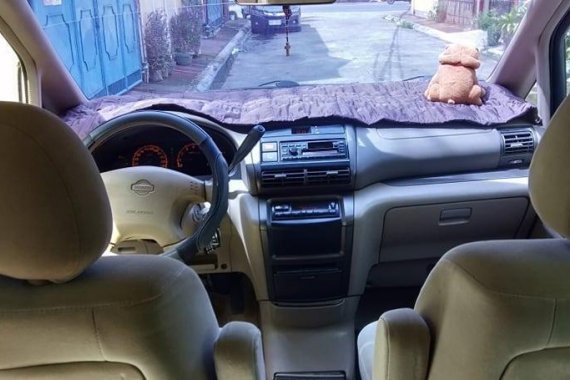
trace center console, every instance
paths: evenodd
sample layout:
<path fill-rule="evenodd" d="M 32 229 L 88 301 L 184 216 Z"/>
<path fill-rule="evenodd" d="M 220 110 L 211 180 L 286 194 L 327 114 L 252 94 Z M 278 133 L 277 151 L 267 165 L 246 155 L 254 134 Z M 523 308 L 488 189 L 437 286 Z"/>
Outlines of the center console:
<path fill-rule="evenodd" d="M 350 160 L 354 142 L 353 129 L 340 125 L 302 126 L 267 132 L 261 141 L 260 160 L 255 169 L 257 189 L 260 196 L 259 211 L 269 297 L 272 302 L 283 304 L 294 303 L 319 302 L 343 298 L 347 295 L 350 276 L 353 214 L 353 199 L 350 193 L 354 182 L 354 163 Z"/>
<path fill-rule="evenodd" d="M 354 127 L 342 124 L 329 125 L 304 125 L 267 131 L 261 140 L 253 164 L 247 167 L 250 193 L 255 197 L 258 211 L 267 299 L 260 300 L 260 310 L 267 375 L 267 379 L 352 379 L 354 372 L 354 318 L 358 301 L 358 297 L 348 297 L 350 280 L 354 222 L 354 192 L 356 160 L 356 143 Z M 306 352 L 312 353 L 309 361 Z"/>
<path fill-rule="evenodd" d="M 275 302 L 312 302 L 343 298 L 347 295 L 349 278 L 352 241 L 352 201 L 351 197 L 335 196 L 323 196 L 318 198 L 312 197 L 309 201 L 305 198 L 273 198 L 261 203 L 262 211 L 267 216 L 262 231 L 262 240 L 264 249 L 269 296 Z"/>

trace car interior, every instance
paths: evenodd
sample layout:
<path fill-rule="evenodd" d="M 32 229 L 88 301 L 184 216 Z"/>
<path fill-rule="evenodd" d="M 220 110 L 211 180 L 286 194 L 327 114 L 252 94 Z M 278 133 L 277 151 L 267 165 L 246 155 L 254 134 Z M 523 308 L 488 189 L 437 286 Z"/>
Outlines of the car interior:
<path fill-rule="evenodd" d="M 88 96 L 46 33 L 31 0 L 0 1 L 2 85 L 17 96 L 0 99 L 0 173 L 4 181 L 0 189 L 0 379 L 215 379 L 330 380 L 353 379 L 570 379 L 570 203 L 570 101 L 568 97 L 570 0 L 530 0 L 512 39 L 488 78 L 483 107 L 428 103 L 424 98 L 404 104 L 402 99 L 428 82 L 401 80 L 385 84 L 278 85 L 274 88 L 211 90 L 166 101 L 161 94 L 138 98 L 129 95 Z M 257 3 L 237 1 L 245 6 L 303 7 L 303 20 L 313 20 L 309 8 L 323 0 L 267 0 Z M 68 0 L 42 0 L 46 8 L 81 2 Z M 267 70 L 260 59 L 257 70 Z M 426 116 L 433 108 L 435 121 Z"/>

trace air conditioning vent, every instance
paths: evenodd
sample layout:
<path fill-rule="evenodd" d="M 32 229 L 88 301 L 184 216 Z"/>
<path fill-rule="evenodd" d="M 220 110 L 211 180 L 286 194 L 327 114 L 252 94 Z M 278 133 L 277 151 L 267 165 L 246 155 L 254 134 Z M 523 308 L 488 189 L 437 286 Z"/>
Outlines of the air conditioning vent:
<path fill-rule="evenodd" d="M 510 155 L 532 153 L 535 147 L 535 142 L 532 130 L 528 129 L 523 129 L 519 130 L 508 130 L 500 131 L 503 141 L 503 155 Z"/>
<path fill-rule="evenodd" d="M 303 185 L 305 181 L 305 169 L 287 169 L 285 170 L 274 170 L 262 171 L 261 176 L 261 182 L 262 186 L 267 187 L 282 187 L 299 185 Z"/>
<path fill-rule="evenodd" d="M 278 170 L 266 170 L 261 172 L 261 186 L 265 188 L 285 187 L 294 186 L 312 186 L 349 184 L 351 181 L 351 175 L 350 168 L 348 167 L 334 168 L 288 169 Z"/>
<path fill-rule="evenodd" d="M 350 170 L 347 166 L 347 168 L 337 169 L 329 169 L 331 170 L 323 169 L 308 169 L 306 172 L 306 180 L 308 185 L 315 185 L 338 184 L 346 184 L 350 183 Z"/>

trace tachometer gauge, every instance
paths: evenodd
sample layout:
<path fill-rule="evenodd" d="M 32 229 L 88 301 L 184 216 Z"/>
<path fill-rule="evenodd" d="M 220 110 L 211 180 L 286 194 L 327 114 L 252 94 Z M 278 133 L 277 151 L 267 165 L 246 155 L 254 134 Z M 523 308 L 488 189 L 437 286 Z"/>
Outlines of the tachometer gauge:
<path fill-rule="evenodd" d="M 163 149 L 156 145 L 146 145 L 137 149 L 133 155 L 132 160 L 132 166 L 157 166 L 167 168 L 168 164 L 168 158 L 166 154 Z"/>
<path fill-rule="evenodd" d="M 210 174 L 210 170 L 208 166 L 207 161 L 205 157 L 200 150 L 198 146 L 194 143 L 188 143 L 180 149 L 177 155 L 176 164 L 177 169 L 181 170 L 188 174 L 195 175 L 205 175 Z"/>

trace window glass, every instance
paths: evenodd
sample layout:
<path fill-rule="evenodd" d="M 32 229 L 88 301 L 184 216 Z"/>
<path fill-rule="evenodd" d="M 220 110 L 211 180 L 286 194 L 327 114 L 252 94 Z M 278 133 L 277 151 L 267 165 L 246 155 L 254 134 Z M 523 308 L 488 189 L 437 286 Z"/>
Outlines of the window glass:
<path fill-rule="evenodd" d="M 21 101 L 21 96 L 20 87 L 21 82 L 20 78 L 22 74 L 20 61 L 18 56 L 11 46 L 0 33 L 0 93 L 0 101 Z"/>
<path fill-rule="evenodd" d="M 438 57 L 451 40 L 479 48 L 481 65 L 477 72 L 479 79 L 488 78 L 505 51 L 528 7 L 528 0 L 438 0 L 343 2 L 321 5 L 295 5 L 285 9 L 280 6 L 241 6 L 233 0 L 125 0 L 115 2 L 57 0 L 28 0 L 51 44 L 86 96 L 91 99 L 103 96 L 129 93 L 166 94 L 187 94 L 195 91 L 328 84 L 373 83 L 432 77 L 439 67 Z"/>
<path fill-rule="evenodd" d="M 533 87 L 531 89 L 525 100 L 530 103 L 537 107 L 538 106 L 537 91 L 537 84 L 535 83 Z"/>
<path fill-rule="evenodd" d="M 551 41 L 550 48 L 549 64 L 550 68 L 550 112 L 552 116 L 569 93 L 570 87 L 570 19 L 567 15 L 555 31 Z"/>
<path fill-rule="evenodd" d="M 564 41 L 564 56 L 565 78 L 565 86 L 566 94 L 569 94 L 570 86 L 569 87 L 570 79 L 570 30 L 569 30 L 565 32 Z"/>

